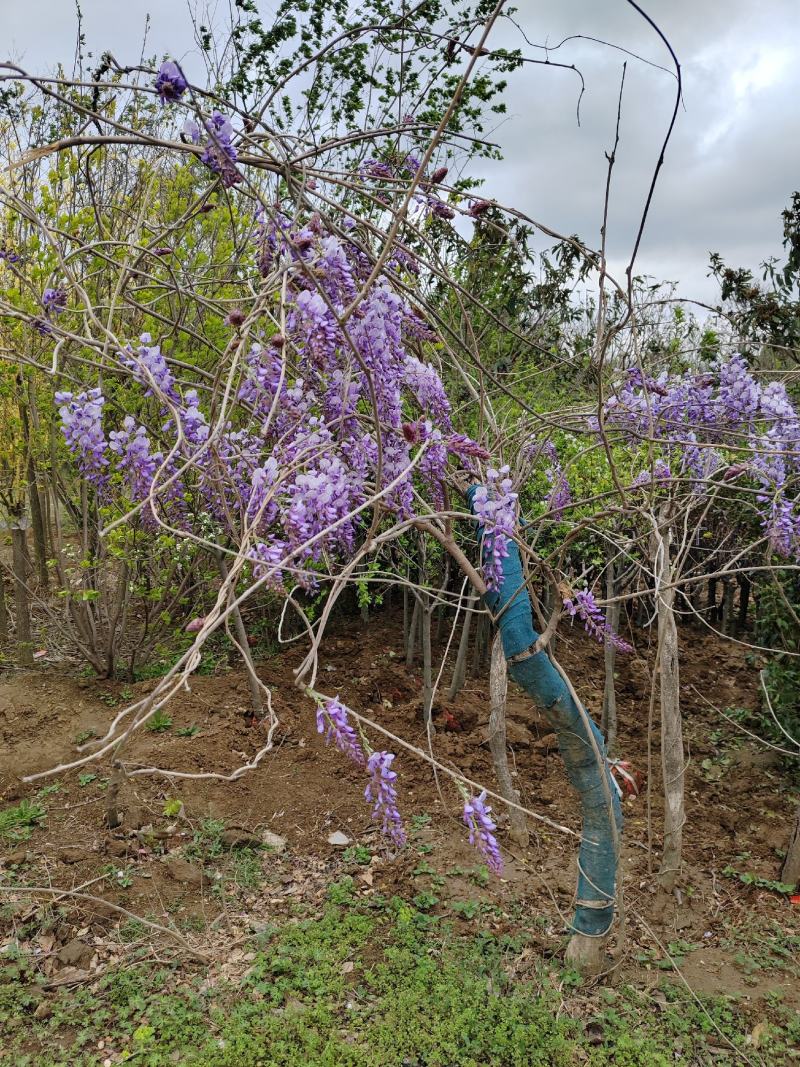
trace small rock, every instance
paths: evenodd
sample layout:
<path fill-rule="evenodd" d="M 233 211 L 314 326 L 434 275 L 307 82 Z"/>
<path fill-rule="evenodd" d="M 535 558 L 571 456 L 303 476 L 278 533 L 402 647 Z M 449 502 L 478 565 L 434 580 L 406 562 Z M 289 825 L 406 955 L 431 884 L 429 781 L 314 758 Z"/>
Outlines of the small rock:
<path fill-rule="evenodd" d="M 69 864 L 74 864 L 79 862 L 85 858 L 87 854 L 85 850 L 75 847 L 63 848 L 58 854 L 58 858 L 64 863 Z"/>
<path fill-rule="evenodd" d="M 36 1019 L 47 1019 L 52 1015 L 53 1011 L 52 1005 L 46 1000 L 42 1000 L 37 1006 L 33 1014 Z"/>
<path fill-rule="evenodd" d="M 202 869 L 193 865 L 178 855 L 168 856 L 165 862 L 165 867 L 168 874 L 171 878 L 177 882 L 190 884 L 201 885 L 205 883 L 207 879 Z"/>
<path fill-rule="evenodd" d="M 20 849 L 7 854 L 4 858 L 3 862 L 8 866 L 14 866 L 22 864 L 29 861 L 30 854 L 24 849 Z"/>
<path fill-rule="evenodd" d="M 262 839 L 250 832 L 239 828 L 229 828 L 222 832 L 220 836 L 220 840 L 223 846 L 227 849 L 249 848 L 254 849 L 260 848 L 262 844 Z"/>
<path fill-rule="evenodd" d="M 351 840 L 348 836 L 341 831 L 334 831 L 328 836 L 327 840 L 329 844 L 340 847 L 344 847 L 350 844 Z"/>
<path fill-rule="evenodd" d="M 57 959 L 63 964 L 67 966 L 77 967 L 81 965 L 87 966 L 93 955 L 93 949 L 88 945 L 76 937 L 61 948 L 57 955 Z"/>
<path fill-rule="evenodd" d="M 130 829 L 139 830 L 144 825 L 145 821 L 144 813 L 140 807 L 134 805 L 125 810 L 123 818 L 123 825 Z"/>
<path fill-rule="evenodd" d="M 534 740 L 531 731 L 523 724 L 509 720 L 506 724 L 506 739 L 508 743 L 520 747 L 530 747 Z"/>
<path fill-rule="evenodd" d="M 118 857 L 127 857 L 129 850 L 129 846 L 127 841 L 118 839 L 113 837 L 107 837 L 104 843 L 105 852 Z"/>
<path fill-rule="evenodd" d="M 286 847 L 287 843 L 286 838 L 267 830 L 262 833 L 262 844 L 266 847 L 277 852 L 283 851 Z"/>
<path fill-rule="evenodd" d="M 558 741 L 556 733 L 549 733 L 537 740 L 533 745 L 534 750 L 540 753 L 546 754 L 558 750 Z"/>

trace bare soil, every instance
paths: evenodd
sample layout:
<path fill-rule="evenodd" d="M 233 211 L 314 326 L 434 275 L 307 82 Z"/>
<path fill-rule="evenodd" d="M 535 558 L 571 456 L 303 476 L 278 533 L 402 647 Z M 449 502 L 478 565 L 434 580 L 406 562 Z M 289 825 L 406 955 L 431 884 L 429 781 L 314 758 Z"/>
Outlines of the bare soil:
<path fill-rule="evenodd" d="M 333 830 L 370 849 L 374 859 L 358 876 L 360 893 L 413 895 L 431 887 L 417 849 L 388 852 L 370 822 L 362 772 L 323 744 L 315 730 L 314 707 L 292 684 L 300 650 L 291 648 L 257 664 L 280 720 L 273 749 L 256 770 L 233 782 L 151 776 L 126 779 L 121 791 L 122 825 L 111 831 L 103 825 L 111 766 L 103 762 L 57 775 L 58 790 L 40 794 L 50 780 L 25 785 L 20 778 L 74 759 L 76 738 L 90 730 L 101 736 L 121 708 L 156 684 L 97 681 L 43 666 L 29 672 L 10 670 L 0 679 L 0 810 L 38 793 L 47 815 L 26 842 L 0 841 L 0 853 L 16 884 L 77 889 L 165 925 L 204 926 L 206 949 L 221 926 L 235 918 L 255 926 L 290 912 L 296 902 L 319 900 L 344 867 L 342 848 L 327 843 Z M 627 800 L 623 864 L 627 934 L 615 977 L 655 986 L 672 956 L 696 993 L 734 993 L 755 1004 L 770 991 L 781 991 L 785 1003 L 800 1008 L 800 987 L 775 946 L 800 933 L 800 909 L 779 892 L 744 884 L 732 871 L 777 880 L 797 797 L 776 754 L 744 738 L 713 709 L 757 706 L 757 673 L 740 647 L 694 628 L 682 630 L 682 690 L 688 751 L 685 868 L 679 898 L 659 893 L 656 880 L 661 814 L 658 767 L 652 766 L 649 834 L 647 796 Z M 436 781 L 426 763 L 407 751 L 397 751 L 401 808 L 432 869 L 437 872 L 434 908 L 469 899 L 495 906 L 488 921 L 498 930 L 525 928 L 542 955 L 557 954 L 574 896 L 576 839 L 533 820 L 530 846 L 522 850 L 508 841 L 504 816 L 499 820 L 507 864 L 505 876 L 480 888 L 466 875 L 480 861 L 466 841 L 457 789 L 445 776 Z M 248 687 L 240 668 L 209 676 L 199 676 L 167 708 L 173 724 L 162 732 L 139 731 L 126 752 L 129 767 L 154 765 L 175 771 L 228 773 L 255 755 L 265 734 L 248 716 Z M 318 685 L 422 749 L 427 746 L 420 720 L 421 677 L 403 664 L 402 636 L 396 620 L 380 616 L 370 624 L 339 622 L 325 639 Z M 511 685 L 508 708 L 510 755 L 522 802 L 551 821 L 579 830 L 574 799 L 545 726 L 520 692 Z M 433 752 L 439 760 L 492 787 L 494 779 L 486 738 L 487 678 L 470 678 L 456 702 L 437 701 Z M 234 898 L 220 890 L 230 875 L 186 851 L 209 818 L 260 840 L 266 831 L 286 839 L 286 849 L 262 852 L 259 886 Z M 647 638 L 640 633 L 636 655 L 618 658 L 619 754 L 647 769 L 650 690 Z M 600 707 L 603 676 L 602 649 L 575 629 L 559 639 L 557 653 L 589 709 Z M 46 945 L 55 977 L 65 967 L 63 947 L 83 929 L 99 934 L 120 921 L 120 915 L 91 902 L 72 900 L 76 916 Z M 754 936 L 765 945 L 762 958 L 740 947 Z M 32 906 L 19 902 L 5 918 L 13 923 Z M 188 727 L 200 728 L 192 737 L 177 734 Z M 651 748 L 657 760 L 657 732 Z"/>

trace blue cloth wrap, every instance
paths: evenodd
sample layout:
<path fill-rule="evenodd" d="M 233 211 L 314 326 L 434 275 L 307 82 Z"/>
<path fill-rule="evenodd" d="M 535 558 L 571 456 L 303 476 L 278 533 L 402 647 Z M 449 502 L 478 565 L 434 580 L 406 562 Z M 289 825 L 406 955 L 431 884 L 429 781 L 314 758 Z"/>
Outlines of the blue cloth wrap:
<path fill-rule="evenodd" d="M 613 921 L 619 842 L 623 822 L 619 798 L 605 759 L 605 745 L 601 732 L 587 714 L 582 714 L 563 679 L 543 650 L 515 664 L 509 665 L 509 674 L 531 697 L 556 735 L 568 778 L 580 797 L 582 825 L 576 910 L 572 922 L 573 931 L 598 936 L 608 932 Z M 533 627 L 531 602 L 525 585 L 520 554 L 516 543 L 508 542 L 508 556 L 502 561 L 503 581 L 500 589 L 487 592 L 482 598 L 497 620 L 506 659 L 530 649 L 539 636 Z M 590 730 L 604 761 L 599 765 L 590 737 Z M 472 486 L 466 494 L 471 510 L 476 486 Z M 478 525 L 479 542 L 484 540 L 484 528 Z M 582 906 L 581 901 L 592 903 L 592 907 Z"/>

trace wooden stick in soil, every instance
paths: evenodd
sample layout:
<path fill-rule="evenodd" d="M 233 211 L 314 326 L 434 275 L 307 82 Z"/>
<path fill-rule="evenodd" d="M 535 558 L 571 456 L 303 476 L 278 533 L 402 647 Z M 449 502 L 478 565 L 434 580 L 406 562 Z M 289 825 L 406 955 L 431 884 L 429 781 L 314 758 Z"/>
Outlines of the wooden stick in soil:
<path fill-rule="evenodd" d="M 491 657 L 489 694 L 490 698 L 490 714 L 488 732 L 488 740 L 499 791 L 503 797 L 513 805 L 520 805 L 520 795 L 514 786 L 508 762 L 506 736 L 507 666 L 499 632 L 493 641 Z M 518 807 L 509 806 L 510 828 L 510 837 L 518 846 L 527 847 L 529 840 L 529 834 L 526 817 Z"/>
<path fill-rule="evenodd" d="M 411 617 L 408 631 L 406 637 L 406 655 L 405 664 L 407 669 L 411 669 L 414 664 L 415 655 L 416 651 L 417 637 L 419 629 L 420 601 L 418 594 L 412 590 L 412 594 L 414 597 L 414 607 L 411 613 Z"/>
<path fill-rule="evenodd" d="M 420 594 L 422 599 L 421 614 L 421 624 L 423 671 L 423 703 L 422 716 L 426 729 L 431 721 L 433 694 L 431 633 L 431 620 L 433 608 L 433 598 L 425 592 Z"/>
<path fill-rule="evenodd" d="M 800 883 L 800 804 L 797 811 L 793 832 L 790 840 L 781 874 L 781 882 L 797 887 Z"/>
<path fill-rule="evenodd" d="M 475 613 L 473 609 L 477 598 L 473 596 L 469 599 L 464 612 L 464 617 L 456 659 L 448 695 L 448 699 L 452 701 L 457 697 L 465 682 L 471 628 L 473 618 Z"/>
<path fill-rule="evenodd" d="M 617 711 L 614 673 L 616 661 L 616 649 L 613 642 L 606 640 L 604 648 L 605 679 L 602 714 L 602 729 L 606 739 L 608 753 L 613 756 L 617 735 Z M 615 577 L 615 567 L 613 557 L 609 554 L 606 570 L 606 598 L 610 602 L 606 613 L 607 622 L 614 633 L 618 633 L 622 605 L 614 599 L 618 593 Z"/>
<path fill-rule="evenodd" d="M 250 649 L 246 629 L 238 606 L 234 606 L 231 615 L 239 646 L 239 650 L 245 665 L 253 715 L 260 720 L 264 717 L 264 709 L 254 663 Z M 216 556 L 219 571 L 224 582 L 228 579 L 228 569 L 223 556 L 221 552 L 217 552 Z"/>
<path fill-rule="evenodd" d="M 5 587 L 3 575 L 0 572 L 0 643 L 7 643 L 10 635 L 8 610 L 5 597 Z"/>
<path fill-rule="evenodd" d="M 682 833 L 685 820 L 684 774 L 685 770 L 680 697 L 678 642 L 674 608 L 675 589 L 673 579 L 669 541 L 669 529 L 662 516 L 662 522 L 657 522 L 653 543 L 654 572 L 656 577 L 656 597 L 659 653 L 657 663 L 661 712 L 661 747 L 663 786 L 665 804 L 664 825 L 664 841 L 659 879 L 662 888 L 670 891 L 674 889 L 681 870 L 682 846 Z"/>
<path fill-rule="evenodd" d="M 12 524 L 11 534 L 12 538 L 12 561 L 16 615 L 16 629 L 17 661 L 19 666 L 33 666 L 33 649 L 32 645 L 30 608 L 27 583 L 28 571 L 28 564 L 24 530 L 21 515 Z"/>

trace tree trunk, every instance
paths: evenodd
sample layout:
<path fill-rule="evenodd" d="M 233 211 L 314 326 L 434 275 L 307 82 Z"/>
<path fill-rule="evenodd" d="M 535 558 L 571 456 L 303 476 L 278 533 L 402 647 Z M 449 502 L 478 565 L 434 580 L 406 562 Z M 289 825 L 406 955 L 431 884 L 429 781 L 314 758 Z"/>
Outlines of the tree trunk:
<path fill-rule="evenodd" d="M 448 696 L 448 700 L 454 700 L 462 689 L 466 678 L 466 671 L 469 646 L 470 632 L 474 615 L 473 609 L 476 598 L 470 597 L 464 610 L 464 617 L 457 655 Z"/>
<path fill-rule="evenodd" d="M 472 673 L 475 678 L 481 675 L 483 666 L 485 659 L 485 647 L 487 643 L 489 624 L 488 617 L 484 614 L 480 614 L 478 621 L 473 650 L 473 656 Z"/>
<path fill-rule="evenodd" d="M 25 530 L 19 523 L 12 526 L 12 562 L 15 594 L 17 661 L 20 666 L 31 666 L 33 662 L 33 648 L 32 644 L 30 608 L 27 583 L 28 577 L 28 561 Z"/>
<path fill-rule="evenodd" d="M 490 714 L 488 730 L 488 740 L 498 784 L 498 790 L 505 799 L 513 804 L 520 804 L 520 796 L 514 785 L 509 766 L 506 743 L 506 721 L 507 667 L 499 631 L 492 645 L 489 688 L 490 702 Z M 529 836 L 525 814 L 516 808 L 509 807 L 510 835 L 513 841 L 523 847 L 528 846 Z"/>
<path fill-rule="evenodd" d="M 8 612 L 5 596 L 5 585 L 2 573 L 0 573 L 0 643 L 4 643 L 8 642 L 10 634 Z"/>
<path fill-rule="evenodd" d="M 418 594 L 414 591 L 414 607 L 411 614 L 411 618 L 406 640 L 406 668 L 410 670 L 413 668 L 415 657 L 418 633 L 420 628 L 419 624 L 420 608 L 420 599 Z"/>
<path fill-rule="evenodd" d="M 738 632 L 741 633 L 746 629 L 751 587 L 751 581 L 747 575 L 740 575 L 738 580 L 740 593 L 738 619 Z"/>
<path fill-rule="evenodd" d="M 234 625 L 234 629 L 246 670 L 251 699 L 251 704 L 253 715 L 263 719 L 264 711 L 260 688 L 257 678 L 254 664 L 250 650 L 247 633 L 238 607 L 234 607 L 231 615 Z M 217 551 L 216 555 L 219 570 L 224 582 L 228 576 L 228 569 L 222 553 Z M 232 590 L 230 596 L 234 595 Z"/>
<path fill-rule="evenodd" d="M 781 882 L 797 887 L 800 882 L 800 806 L 798 806 L 794 827 L 787 851 L 781 875 Z"/>
<path fill-rule="evenodd" d="M 606 739 L 607 750 L 610 755 L 614 754 L 617 735 L 617 712 L 614 674 L 616 659 L 616 649 L 613 642 L 606 640 L 604 650 L 605 679 L 601 726 Z M 611 601 L 618 594 L 613 558 L 609 558 L 606 569 L 606 598 Z M 609 604 L 606 613 L 607 623 L 616 634 L 619 630 L 621 607 L 619 601 Z"/>
<path fill-rule="evenodd" d="M 735 588 L 733 579 L 726 577 L 723 581 L 722 620 L 722 632 L 727 636 L 732 636 L 734 632 L 735 619 L 734 616 L 734 596 Z"/>
<path fill-rule="evenodd" d="M 674 591 L 668 527 L 661 525 L 654 539 L 658 551 L 654 553 L 658 626 L 661 726 L 662 771 L 665 805 L 664 828 L 664 841 L 659 879 L 662 886 L 669 890 L 674 888 L 681 869 L 682 833 L 685 817 L 684 790 L 684 753 L 680 699 L 678 644 L 674 610 Z"/>
<path fill-rule="evenodd" d="M 47 589 L 49 581 L 47 566 L 47 551 L 41 502 L 38 489 L 36 467 L 33 451 L 30 420 L 27 406 L 22 397 L 24 383 L 20 374 L 18 381 L 20 392 L 18 407 L 22 428 L 26 459 L 26 470 L 35 556 L 36 560 L 38 581 L 42 589 Z"/>
<path fill-rule="evenodd" d="M 431 721 L 433 693 L 432 668 L 431 625 L 434 599 L 426 592 L 421 594 L 423 599 L 421 609 L 421 636 L 423 667 L 423 697 L 422 716 L 426 729 Z"/>

